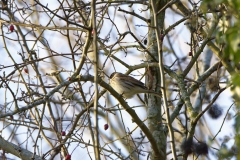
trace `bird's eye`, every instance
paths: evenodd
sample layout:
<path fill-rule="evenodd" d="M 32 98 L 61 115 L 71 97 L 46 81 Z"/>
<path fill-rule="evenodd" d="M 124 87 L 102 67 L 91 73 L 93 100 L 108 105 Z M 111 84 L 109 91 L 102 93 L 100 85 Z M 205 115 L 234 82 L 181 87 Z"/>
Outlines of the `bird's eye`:
<path fill-rule="evenodd" d="M 115 72 L 110 75 L 110 79 L 117 73 Z"/>

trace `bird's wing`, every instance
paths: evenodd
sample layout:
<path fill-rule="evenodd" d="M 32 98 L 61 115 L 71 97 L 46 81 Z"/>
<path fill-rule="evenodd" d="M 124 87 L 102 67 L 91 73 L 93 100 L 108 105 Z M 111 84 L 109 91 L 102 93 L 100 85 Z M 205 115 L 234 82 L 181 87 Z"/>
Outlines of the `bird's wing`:
<path fill-rule="evenodd" d="M 128 85 L 134 86 L 132 87 L 137 86 L 138 86 L 138 87 L 146 89 L 147 88 L 143 85 L 145 84 L 140 81 L 130 76 L 124 75 L 124 74 L 122 75 L 124 76 L 120 77 L 128 83 Z"/>

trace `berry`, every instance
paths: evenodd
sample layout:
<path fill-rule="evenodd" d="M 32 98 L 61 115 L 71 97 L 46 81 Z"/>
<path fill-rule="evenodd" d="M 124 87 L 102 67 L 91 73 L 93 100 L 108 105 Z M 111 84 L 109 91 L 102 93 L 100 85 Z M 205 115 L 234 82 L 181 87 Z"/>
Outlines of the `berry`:
<path fill-rule="evenodd" d="M 144 41 L 144 45 L 147 45 L 147 37 Z"/>
<path fill-rule="evenodd" d="M 181 149 L 183 153 L 188 155 L 192 153 L 193 151 L 193 140 L 191 139 L 184 139 L 181 144 Z"/>
<path fill-rule="evenodd" d="M 69 155 L 66 155 L 65 160 L 71 160 L 71 155 L 67 154 Z"/>
<path fill-rule="evenodd" d="M 28 68 L 24 68 L 23 71 L 28 74 Z"/>
<path fill-rule="evenodd" d="M 215 119 L 219 118 L 222 114 L 222 107 L 221 109 L 218 105 L 214 104 L 216 105 L 213 105 L 209 108 L 208 113 L 211 118 Z"/>
<path fill-rule="evenodd" d="M 63 130 L 61 133 L 62 136 L 65 136 L 66 134 L 65 130 L 64 132 Z"/>
<path fill-rule="evenodd" d="M 192 52 L 191 51 L 187 54 L 190 56 L 192 56 Z"/>
<path fill-rule="evenodd" d="M 93 35 L 94 34 L 94 30 L 92 30 L 91 34 Z"/>
<path fill-rule="evenodd" d="M 14 26 L 12 25 L 10 25 L 9 29 L 12 33 L 14 30 Z"/>
<path fill-rule="evenodd" d="M 109 125 L 107 124 L 104 125 L 104 130 L 107 130 L 109 127 Z"/>
<path fill-rule="evenodd" d="M 202 143 L 199 143 L 195 144 L 195 153 L 198 155 L 204 155 L 208 154 L 208 147 L 206 143 L 200 142 Z"/>

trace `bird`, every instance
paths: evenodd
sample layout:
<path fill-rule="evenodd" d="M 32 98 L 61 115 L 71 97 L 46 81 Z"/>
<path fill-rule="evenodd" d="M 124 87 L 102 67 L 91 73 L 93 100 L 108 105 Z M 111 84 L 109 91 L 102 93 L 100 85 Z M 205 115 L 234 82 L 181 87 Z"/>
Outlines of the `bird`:
<path fill-rule="evenodd" d="M 117 93 L 122 95 L 123 97 L 127 99 L 132 98 L 135 94 L 144 93 L 154 94 L 156 96 L 162 98 L 161 93 L 158 93 L 152 90 L 150 90 L 146 87 L 145 86 L 142 82 L 130 76 L 117 72 L 113 72 L 110 76 L 110 85 Z"/>

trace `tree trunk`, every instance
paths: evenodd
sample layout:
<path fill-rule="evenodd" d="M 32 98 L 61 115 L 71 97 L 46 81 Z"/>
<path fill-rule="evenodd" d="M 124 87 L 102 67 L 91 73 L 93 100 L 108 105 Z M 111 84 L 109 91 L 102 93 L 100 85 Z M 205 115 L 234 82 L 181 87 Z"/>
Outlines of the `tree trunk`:
<path fill-rule="evenodd" d="M 162 112 L 161 107 L 162 102 L 161 99 L 153 95 L 148 94 L 150 95 L 146 95 L 146 102 L 148 110 L 147 114 L 148 116 L 149 121 L 148 122 L 148 126 L 154 137 L 157 143 L 159 149 L 164 153 L 164 157 L 157 157 L 154 152 L 152 152 L 151 159 L 153 160 L 166 159 L 166 142 L 167 136 L 165 131 L 164 133 L 164 126 L 162 123 Z M 147 56 L 147 60 L 149 63 L 152 62 L 157 62 L 154 60 L 158 60 L 158 50 L 156 41 L 157 41 L 156 35 L 154 29 L 154 21 L 153 12 L 151 8 L 150 11 L 150 20 L 151 20 L 149 28 L 148 43 L 149 49 L 152 56 L 148 55 Z M 154 90 L 158 92 L 160 91 L 160 73 L 158 68 L 156 67 L 150 67 L 146 68 L 147 72 L 146 77 L 146 84 L 149 89 Z M 162 30 L 164 25 L 164 21 L 165 11 L 164 9 L 157 17 L 158 18 L 158 22 L 157 26 Z M 156 5 L 156 10 L 159 11 L 165 4 L 165 2 L 160 0 L 153 0 Z"/>

